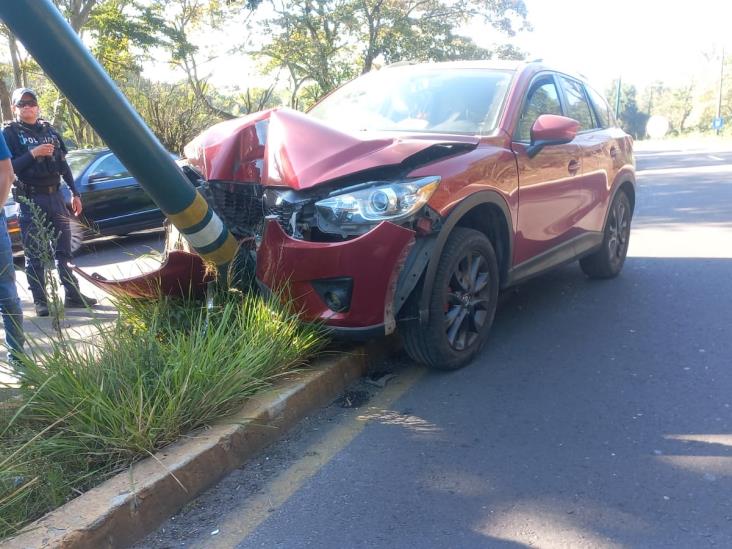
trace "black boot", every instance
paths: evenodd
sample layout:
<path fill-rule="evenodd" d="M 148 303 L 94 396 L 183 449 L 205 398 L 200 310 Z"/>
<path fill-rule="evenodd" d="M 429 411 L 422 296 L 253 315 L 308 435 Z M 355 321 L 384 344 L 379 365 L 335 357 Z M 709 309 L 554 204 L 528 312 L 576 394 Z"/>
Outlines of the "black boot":
<path fill-rule="evenodd" d="M 85 296 L 79 292 L 75 295 L 67 295 L 64 302 L 64 306 L 67 308 L 89 308 L 97 303 L 97 299 L 91 297 Z"/>
<path fill-rule="evenodd" d="M 36 316 L 41 317 L 49 317 L 49 311 L 48 307 L 47 302 L 37 301 L 34 304 Z"/>

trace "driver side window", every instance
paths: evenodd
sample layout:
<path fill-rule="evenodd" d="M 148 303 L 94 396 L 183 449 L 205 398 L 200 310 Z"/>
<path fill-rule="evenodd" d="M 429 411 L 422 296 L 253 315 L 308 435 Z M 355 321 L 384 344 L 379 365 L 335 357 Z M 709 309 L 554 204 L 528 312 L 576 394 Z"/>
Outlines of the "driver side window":
<path fill-rule="evenodd" d="M 549 76 L 540 79 L 533 83 L 531 87 L 517 126 L 516 137 L 516 141 L 522 141 L 529 142 L 531 138 L 530 132 L 531 128 L 538 117 L 543 114 L 563 115 L 558 92 L 553 78 Z"/>
<path fill-rule="evenodd" d="M 101 161 L 92 174 L 92 176 L 104 174 L 109 179 L 118 179 L 130 176 L 127 170 L 117 157 L 112 154 Z"/>

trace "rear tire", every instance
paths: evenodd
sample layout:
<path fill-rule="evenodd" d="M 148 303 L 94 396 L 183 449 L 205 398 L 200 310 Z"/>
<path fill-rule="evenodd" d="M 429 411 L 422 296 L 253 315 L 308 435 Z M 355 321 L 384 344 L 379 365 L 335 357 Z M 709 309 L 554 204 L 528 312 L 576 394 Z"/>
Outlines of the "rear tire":
<path fill-rule="evenodd" d="M 630 234 L 630 228 L 632 217 L 632 211 L 629 198 L 625 192 L 619 191 L 613 201 L 608 217 L 601 248 L 592 254 L 580 259 L 580 266 L 582 270 L 588 277 L 596 279 L 606 279 L 616 277 L 622 270 L 628 250 Z"/>
<path fill-rule="evenodd" d="M 418 316 L 418 303 L 422 293 L 422 282 L 415 288 L 406 306 L 407 319 L 402 326 L 402 335 L 407 353 L 414 360 L 429 367 L 442 370 L 455 370 L 469 363 L 481 349 L 488 336 L 495 314 L 499 284 L 498 266 L 494 249 L 489 239 L 481 232 L 467 228 L 457 227 L 450 234 L 440 257 L 434 282 L 429 290 L 429 321 L 425 324 L 420 323 Z"/>

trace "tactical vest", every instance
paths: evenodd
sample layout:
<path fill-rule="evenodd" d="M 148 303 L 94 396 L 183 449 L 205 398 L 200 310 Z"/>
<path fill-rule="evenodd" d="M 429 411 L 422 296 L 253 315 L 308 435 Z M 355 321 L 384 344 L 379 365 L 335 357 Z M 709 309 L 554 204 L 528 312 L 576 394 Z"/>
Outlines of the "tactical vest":
<path fill-rule="evenodd" d="M 64 168 L 65 154 L 58 135 L 48 122 L 40 120 L 33 127 L 14 121 L 4 125 L 11 130 L 17 137 L 23 154 L 38 145 L 50 143 L 54 145 L 54 152 L 52 156 L 39 157 L 27 168 L 17 175 L 24 182 L 31 183 L 35 180 L 47 180 L 52 177 L 59 177 L 62 173 Z"/>

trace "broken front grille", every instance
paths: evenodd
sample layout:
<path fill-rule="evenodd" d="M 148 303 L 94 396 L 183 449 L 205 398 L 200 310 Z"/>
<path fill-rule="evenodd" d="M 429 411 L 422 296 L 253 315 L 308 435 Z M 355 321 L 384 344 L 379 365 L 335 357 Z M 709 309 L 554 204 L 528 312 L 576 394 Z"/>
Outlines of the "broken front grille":
<path fill-rule="evenodd" d="M 300 205 L 282 201 L 276 205 L 267 206 L 263 198 L 263 189 L 260 184 L 252 183 L 236 183 L 224 181 L 209 181 L 200 186 L 200 192 L 212 208 L 218 214 L 235 237 L 242 238 L 262 236 L 265 217 L 274 215 L 284 231 L 291 236 L 297 233 L 294 216 L 299 209 Z"/>
<path fill-rule="evenodd" d="M 293 216 L 297 210 L 296 205 L 286 203 L 281 205 L 268 208 L 265 208 L 267 215 L 272 215 L 276 216 L 278 222 L 282 228 L 288 235 L 292 236 L 296 229 L 295 220 Z"/>
<path fill-rule="evenodd" d="M 254 183 L 236 183 L 224 181 L 207 181 L 200 188 L 200 192 L 212 208 L 218 214 L 235 237 L 240 238 L 254 237 L 262 234 L 264 221 L 264 214 L 262 198 L 262 186 Z"/>

